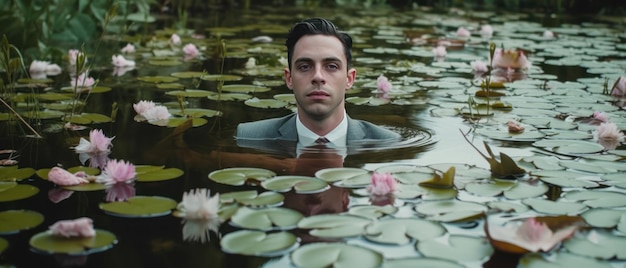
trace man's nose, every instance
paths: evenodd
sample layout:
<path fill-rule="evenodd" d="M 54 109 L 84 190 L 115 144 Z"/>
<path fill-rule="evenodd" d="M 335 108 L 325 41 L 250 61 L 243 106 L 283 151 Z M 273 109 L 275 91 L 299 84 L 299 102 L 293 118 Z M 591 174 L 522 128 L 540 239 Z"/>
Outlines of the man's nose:
<path fill-rule="evenodd" d="M 322 66 L 316 66 L 315 68 L 314 75 L 312 79 L 312 83 L 315 84 L 325 84 L 325 79 Z"/>

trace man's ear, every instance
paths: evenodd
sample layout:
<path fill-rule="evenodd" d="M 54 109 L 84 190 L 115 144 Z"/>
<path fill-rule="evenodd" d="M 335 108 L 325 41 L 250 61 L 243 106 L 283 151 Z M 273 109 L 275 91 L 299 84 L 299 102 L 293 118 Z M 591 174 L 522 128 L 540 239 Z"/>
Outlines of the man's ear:
<path fill-rule="evenodd" d="M 355 81 L 356 75 L 356 70 L 355 68 L 351 68 L 347 73 L 347 81 L 346 90 L 350 89 L 353 85 Z"/>
<path fill-rule="evenodd" d="M 290 90 L 293 90 L 293 86 L 291 74 L 289 68 L 285 68 L 284 71 L 284 77 L 285 83 Z"/>

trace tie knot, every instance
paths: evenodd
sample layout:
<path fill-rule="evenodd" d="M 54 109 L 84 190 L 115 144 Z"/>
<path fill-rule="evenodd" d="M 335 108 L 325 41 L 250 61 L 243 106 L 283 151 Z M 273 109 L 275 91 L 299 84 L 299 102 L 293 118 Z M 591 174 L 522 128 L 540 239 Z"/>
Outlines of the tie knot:
<path fill-rule="evenodd" d="M 325 144 L 329 142 L 330 141 L 326 138 L 324 137 L 320 137 L 314 142 L 317 144 Z"/>

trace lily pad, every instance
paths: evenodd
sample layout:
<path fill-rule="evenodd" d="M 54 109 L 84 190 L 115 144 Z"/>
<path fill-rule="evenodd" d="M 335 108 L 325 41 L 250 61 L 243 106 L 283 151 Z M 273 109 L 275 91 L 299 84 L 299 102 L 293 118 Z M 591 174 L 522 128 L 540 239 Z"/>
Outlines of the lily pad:
<path fill-rule="evenodd" d="M 284 176 L 277 176 L 261 182 L 261 186 L 266 189 L 272 191 L 283 192 L 287 192 L 293 189 L 297 193 L 303 194 L 310 193 L 318 193 L 326 190 L 331 187 L 324 181 L 320 179 L 314 177 L 306 176 L 292 176 L 286 175 Z"/>
<path fill-rule="evenodd" d="M 229 185 L 238 186 L 246 184 L 251 185 L 257 185 L 261 182 L 276 176 L 276 173 L 272 171 L 267 169 L 257 168 L 227 168 L 225 169 L 217 170 L 212 172 L 208 175 L 209 179 L 216 182 Z"/>
<path fill-rule="evenodd" d="M 253 98 L 253 96 L 249 94 L 241 93 L 214 93 L 214 94 L 207 96 L 207 98 L 212 100 L 219 101 L 228 101 L 247 100 Z"/>
<path fill-rule="evenodd" d="M 9 244 L 7 240 L 1 237 L 0 238 L 0 255 L 4 253 L 4 251 L 8 248 Z"/>
<path fill-rule="evenodd" d="M 626 237 L 621 236 L 617 236 L 609 232 L 597 230 L 592 230 L 585 234 L 580 234 L 571 238 L 564 242 L 563 246 L 569 251 L 576 254 L 589 257 L 607 260 L 615 258 L 619 260 L 626 260 Z"/>
<path fill-rule="evenodd" d="M 243 77 L 238 75 L 211 75 L 208 74 L 206 75 L 201 76 L 202 81 L 203 80 L 212 81 L 238 81 L 242 79 L 243 79 Z"/>
<path fill-rule="evenodd" d="M 240 93 L 257 93 L 270 91 L 271 89 L 270 87 L 258 86 L 254 85 L 238 84 L 232 84 L 228 85 L 224 85 L 221 89 L 222 91 Z"/>
<path fill-rule="evenodd" d="M 140 218 L 157 217 L 169 215 L 173 209 L 177 207 L 177 202 L 174 200 L 169 198 L 156 196 L 135 196 L 124 201 L 118 202 L 100 203 L 99 207 L 106 213 L 115 216 L 133 218 Z"/>
<path fill-rule="evenodd" d="M 575 191 L 567 192 L 563 197 L 564 199 L 578 202 L 582 201 L 582 203 L 590 207 L 595 208 L 601 207 L 604 208 L 617 207 L 626 206 L 626 194 L 622 192 L 612 191 L 604 191 L 597 190 L 593 191 Z"/>
<path fill-rule="evenodd" d="M 622 210 L 609 209 L 601 208 L 593 208 L 582 213 L 581 215 L 590 226 L 601 228 L 605 228 L 626 227 L 626 211 Z M 618 231 L 626 233 L 626 228 Z"/>
<path fill-rule="evenodd" d="M 365 268 L 372 267 L 380 267 L 383 261 L 383 254 L 363 247 L 341 243 L 325 243 L 319 242 L 305 245 L 292 252 L 291 259 L 294 264 L 299 267 L 332 267 L 336 268 L 353 267 Z"/>
<path fill-rule="evenodd" d="M 597 143 L 588 141 L 576 140 L 550 140 L 544 139 L 533 143 L 533 146 L 540 147 L 546 150 L 561 154 L 577 156 L 581 154 L 589 154 L 596 153 L 600 152 L 604 150 L 603 146 Z"/>
<path fill-rule="evenodd" d="M 453 222 L 470 220 L 482 216 L 487 211 L 487 207 L 482 204 L 456 200 L 442 200 L 438 201 L 430 201 L 421 203 L 415 206 L 415 210 L 419 213 L 426 215 L 426 219 L 444 222 Z"/>
<path fill-rule="evenodd" d="M 51 231 L 42 232 L 31 237 L 29 242 L 34 251 L 45 254 L 58 254 L 81 255 L 86 255 L 107 250 L 117 243 L 116 237 L 113 233 L 103 230 L 95 229 L 95 236 L 91 237 L 71 237 L 67 238 L 53 235 Z"/>
<path fill-rule="evenodd" d="M 170 118 L 167 120 L 165 120 L 165 124 L 162 124 L 161 120 L 153 121 L 155 122 L 151 121 L 148 123 L 155 125 L 162 126 L 166 126 L 172 128 L 173 128 L 177 127 L 186 123 L 189 119 L 185 117 L 179 117 L 177 118 Z M 207 119 L 195 117 L 191 119 L 193 127 L 197 127 L 202 126 L 208 123 Z"/>
<path fill-rule="evenodd" d="M 142 77 L 137 77 L 137 80 L 145 82 L 158 83 L 169 83 L 174 82 L 179 80 L 179 78 L 170 76 L 140 76 Z"/>
<path fill-rule="evenodd" d="M 35 211 L 27 210 L 8 210 L 0 212 L 0 234 L 6 235 L 7 234 L 14 234 L 24 230 L 28 230 L 38 226 L 44 221 L 44 216 L 40 213 Z"/>
<path fill-rule="evenodd" d="M 603 260 L 586 257 L 566 252 L 560 252 L 550 256 L 546 256 L 542 254 L 533 253 L 524 255 L 519 262 L 520 267 L 529 268 L 553 268 L 576 267 L 610 268 L 614 266 Z"/>
<path fill-rule="evenodd" d="M 354 177 L 360 175 L 368 174 L 370 172 L 364 169 L 358 168 L 344 167 L 339 168 L 327 168 L 319 170 L 315 173 L 315 177 L 316 177 L 330 183 Z"/>
<path fill-rule="evenodd" d="M 555 201 L 543 199 L 531 198 L 533 199 L 527 199 L 522 201 L 522 203 L 529 206 L 538 212 L 547 214 L 560 215 L 565 215 L 576 214 L 581 212 L 588 208 L 585 204 L 571 202 Z"/>
<path fill-rule="evenodd" d="M 421 257 L 410 257 L 412 258 L 407 258 L 389 259 L 385 260 L 383 267 L 388 268 L 395 268 L 418 267 L 422 267 L 445 268 L 461 268 L 466 267 L 456 262 L 446 260 L 437 258 Z"/>
<path fill-rule="evenodd" d="M 183 71 L 185 72 L 175 72 L 169 75 L 179 78 L 199 78 L 206 74 L 205 72 Z"/>
<path fill-rule="evenodd" d="M 220 194 L 220 198 L 221 202 L 236 202 L 245 206 L 254 207 L 274 207 L 282 205 L 284 200 L 284 196 L 279 193 L 269 191 L 259 194 L 254 190 L 248 191 L 232 192 L 228 193 Z"/>
<path fill-rule="evenodd" d="M 221 248 L 225 253 L 269 257 L 283 255 L 297 247 L 299 244 L 297 237 L 291 233 L 282 231 L 280 232 L 268 233 L 252 230 L 240 230 L 226 234 L 220 241 Z"/>
<path fill-rule="evenodd" d="M 398 210 L 398 208 L 391 205 L 380 206 L 370 205 L 357 205 L 349 208 L 348 214 L 354 215 L 371 219 L 376 219 L 387 215 L 391 215 L 395 214 Z"/>
<path fill-rule="evenodd" d="M 165 93 L 165 94 L 178 97 L 201 98 L 202 98 L 210 96 L 216 93 L 213 93 L 215 92 L 204 90 L 186 89 L 184 90 L 169 91 Z"/>
<path fill-rule="evenodd" d="M 417 242 L 417 250 L 423 255 L 427 257 L 444 259 L 463 263 L 479 261 L 493 254 L 494 250 L 486 238 L 478 237 L 473 237 L 461 235 L 451 235 L 438 238 Z"/>
<path fill-rule="evenodd" d="M 286 107 L 287 103 L 283 101 L 274 99 L 268 99 L 250 98 L 252 99 L 248 99 L 244 102 L 247 106 L 259 108 L 281 108 Z"/>
<path fill-rule="evenodd" d="M 136 178 L 137 182 L 153 182 L 169 180 L 174 179 L 181 177 L 184 173 L 184 171 L 180 169 L 176 168 L 164 168 L 160 165 L 160 169 L 149 169 L 137 168 L 136 171 L 137 175 Z M 153 167 L 159 167 L 158 165 Z"/>
<path fill-rule="evenodd" d="M 0 181 L 18 181 L 29 178 L 33 175 L 35 174 L 35 170 L 32 168 L 18 168 L 18 166 L 12 166 L 8 167 L 4 167 L 0 168 Z"/>
<path fill-rule="evenodd" d="M 295 210 L 280 207 L 255 209 L 247 207 L 240 207 L 231 218 L 231 224 L 237 227 L 248 229 L 265 231 L 276 230 L 287 230 L 294 229 L 303 217 L 301 213 Z"/>
<path fill-rule="evenodd" d="M 18 184 L 13 187 L 11 187 L 0 192 L 0 202 L 4 202 L 13 201 L 24 199 L 31 197 L 35 195 L 39 192 L 39 188 L 31 185 L 25 184 Z"/>
<path fill-rule="evenodd" d="M 77 124 L 85 124 L 100 123 L 111 122 L 112 120 L 109 116 L 100 114 L 92 113 L 83 113 L 78 115 L 74 114 L 75 115 L 69 115 L 64 118 L 64 122 L 65 121 Z"/>
<path fill-rule="evenodd" d="M 446 233 L 446 229 L 439 223 L 427 220 L 412 218 L 393 218 L 389 219 L 385 219 L 374 222 L 365 228 L 365 238 L 371 241 L 379 243 L 401 245 L 409 243 L 414 239 L 418 241 L 423 241 L 444 235 Z"/>
<path fill-rule="evenodd" d="M 358 216 L 347 214 L 317 214 L 319 215 L 314 215 L 303 218 L 298 224 L 299 229 L 309 229 L 309 234 L 317 237 L 330 238 L 343 238 L 359 236 L 363 233 L 366 225 L 370 224 L 372 220 Z"/>

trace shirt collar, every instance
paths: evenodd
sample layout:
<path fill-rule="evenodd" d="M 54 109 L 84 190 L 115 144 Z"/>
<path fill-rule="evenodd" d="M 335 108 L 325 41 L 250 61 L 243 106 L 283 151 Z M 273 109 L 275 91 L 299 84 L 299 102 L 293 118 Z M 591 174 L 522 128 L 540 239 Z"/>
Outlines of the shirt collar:
<path fill-rule="evenodd" d="M 346 147 L 347 141 L 348 122 L 347 117 L 345 110 L 344 111 L 344 115 L 342 120 L 339 125 L 328 133 L 325 137 L 330 141 L 326 146 L 331 146 L 337 148 L 341 148 Z M 298 137 L 298 145 L 304 147 L 308 146 L 313 145 L 320 136 L 319 136 L 309 129 L 303 124 L 297 115 L 296 126 Z"/>

